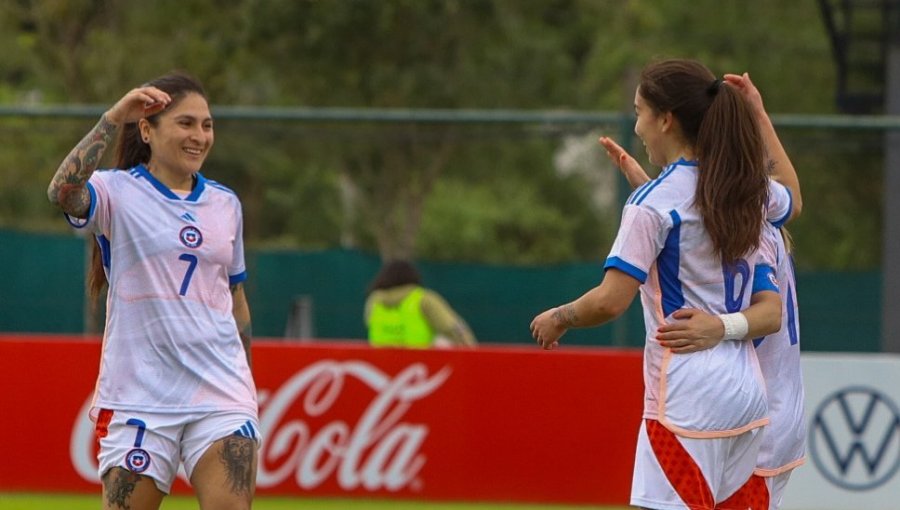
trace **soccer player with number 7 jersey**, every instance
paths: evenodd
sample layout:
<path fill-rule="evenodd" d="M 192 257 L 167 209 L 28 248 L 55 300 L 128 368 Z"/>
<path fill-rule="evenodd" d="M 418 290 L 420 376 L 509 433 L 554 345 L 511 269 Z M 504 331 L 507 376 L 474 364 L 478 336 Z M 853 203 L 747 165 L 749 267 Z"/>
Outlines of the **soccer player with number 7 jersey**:
<path fill-rule="evenodd" d="M 195 79 L 183 74 L 168 74 L 130 91 L 104 114 L 99 122 L 62 162 L 48 189 L 48 197 L 64 211 L 71 224 L 95 235 L 99 255 L 93 281 L 108 282 L 107 313 L 99 374 L 91 412 L 99 444 L 98 456 L 104 508 L 158 509 L 182 464 L 203 508 L 250 508 L 255 489 L 259 420 L 250 356 L 250 314 L 242 284 L 246 277 L 242 234 L 243 222 L 240 200 L 231 190 L 201 175 L 200 170 L 213 144 L 213 121 L 203 88 Z M 115 171 L 96 171 L 101 156 L 119 137 Z"/>

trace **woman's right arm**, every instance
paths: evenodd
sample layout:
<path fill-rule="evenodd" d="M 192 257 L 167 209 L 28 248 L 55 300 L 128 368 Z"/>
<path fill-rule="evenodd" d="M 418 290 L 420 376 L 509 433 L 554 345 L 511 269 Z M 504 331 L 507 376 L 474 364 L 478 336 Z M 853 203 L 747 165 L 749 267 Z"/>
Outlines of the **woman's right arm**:
<path fill-rule="evenodd" d="M 131 90 L 102 116 L 97 125 L 70 151 L 57 170 L 51 181 L 47 192 L 49 200 L 71 216 L 79 218 L 86 218 L 90 207 L 90 195 L 85 186 L 92 173 L 96 170 L 105 151 L 115 138 L 120 126 L 158 112 L 165 108 L 171 100 L 167 94 L 153 87 L 144 87 Z"/>
<path fill-rule="evenodd" d="M 743 73 L 742 75 L 730 74 L 725 74 L 724 78 L 727 83 L 741 92 L 750 104 L 759 123 L 760 130 L 763 137 L 767 153 L 767 163 L 772 178 L 786 187 L 790 190 L 792 199 L 792 210 L 789 220 L 797 219 L 802 210 L 802 198 L 799 179 L 795 169 L 775 130 L 774 126 L 764 106 L 761 94 L 757 88 L 752 82 L 748 73 Z"/>
<path fill-rule="evenodd" d="M 530 326 L 533 338 L 545 349 L 555 349 L 561 337 L 568 329 L 574 328 L 598 326 L 617 318 L 625 312 L 637 294 L 642 282 L 616 268 L 611 268 L 606 271 L 600 284 L 590 290 L 574 301 L 545 311 L 535 317 Z"/>
<path fill-rule="evenodd" d="M 115 137 L 119 126 L 109 121 L 105 113 L 98 123 L 72 150 L 62 162 L 51 181 L 47 191 L 50 202 L 58 206 L 66 213 L 73 217 L 86 218 L 90 205 L 90 196 L 85 184 L 99 164 L 100 159 L 108 146 Z"/>

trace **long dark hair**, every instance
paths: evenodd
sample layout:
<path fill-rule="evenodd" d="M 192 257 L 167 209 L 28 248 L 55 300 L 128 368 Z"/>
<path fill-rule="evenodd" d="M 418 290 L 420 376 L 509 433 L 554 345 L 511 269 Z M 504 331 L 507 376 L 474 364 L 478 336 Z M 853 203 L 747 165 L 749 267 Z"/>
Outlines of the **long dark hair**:
<path fill-rule="evenodd" d="M 748 103 L 737 90 L 717 79 L 710 70 L 697 61 L 675 59 L 656 62 L 646 67 L 641 74 L 639 93 L 658 113 L 671 112 L 680 125 L 687 142 L 693 147 L 700 165 L 695 201 L 717 254 L 730 263 L 759 247 L 768 190 L 768 176 L 764 161 L 764 145 L 758 124 Z"/>
<path fill-rule="evenodd" d="M 140 164 L 145 164 L 150 161 L 151 153 L 150 145 L 144 142 L 139 131 L 138 123 L 128 123 L 121 128 L 117 138 L 116 148 L 115 169 L 128 169 Z M 172 100 L 167 109 L 145 118 L 154 126 L 158 125 L 160 116 L 177 104 L 187 95 L 194 93 L 207 97 L 202 85 L 198 80 L 184 73 L 174 72 L 159 77 L 143 85 L 155 87 L 167 93 Z M 106 275 L 103 267 L 101 254 L 98 245 L 94 243 L 91 259 L 91 265 L 88 276 L 88 286 L 89 294 L 93 300 L 97 299 L 107 283 Z"/>
<path fill-rule="evenodd" d="M 410 261 L 397 259 L 385 262 L 370 284 L 367 291 L 367 295 L 376 290 L 383 289 L 412 284 L 417 285 L 421 285 L 421 277 L 416 267 Z"/>

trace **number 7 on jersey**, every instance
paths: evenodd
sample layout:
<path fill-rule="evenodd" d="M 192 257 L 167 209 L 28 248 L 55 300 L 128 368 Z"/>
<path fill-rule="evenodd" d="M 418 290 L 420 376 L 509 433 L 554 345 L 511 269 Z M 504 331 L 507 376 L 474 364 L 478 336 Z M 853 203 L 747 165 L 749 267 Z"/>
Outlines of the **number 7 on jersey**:
<path fill-rule="evenodd" d="M 194 271 L 197 265 L 198 259 L 195 255 L 186 253 L 179 255 L 178 259 L 189 263 L 183 279 L 179 293 L 180 296 L 185 296 Z"/>

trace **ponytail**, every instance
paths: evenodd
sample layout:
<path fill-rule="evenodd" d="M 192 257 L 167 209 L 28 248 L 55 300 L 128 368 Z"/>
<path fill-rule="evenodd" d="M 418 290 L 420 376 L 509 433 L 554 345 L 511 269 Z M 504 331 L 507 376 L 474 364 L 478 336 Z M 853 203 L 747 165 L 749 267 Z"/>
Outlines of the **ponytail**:
<path fill-rule="evenodd" d="M 767 174 L 764 163 L 764 145 L 758 124 L 743 96 L 735 89 L 715 77 L 710 70 L 698 62 L 690 60 L 674 59 L 649 64 L 642 72 L 639 93 L 657 112 L 671 112 L 678 121 L 686 142 L 692 146 L 700 165 L 695 201 L 716 252 L 727 263 L 731 263 L 758 248 L 760 239 L 768 190 Z"/>
<path fill-rule="evenodd" d="M 726 262 L 732 262 L 752 251 L 758 249 L 768 191 L 768 178 L 764 162 L 764 145 L 758 125 L 746 101 L 735 88 L 727 85 L 715 85 L 714 97 L 700 125 L 695 150 L 701 166 L 698 179 L 695 203 L 700 212 L 715 249 Z"/>

